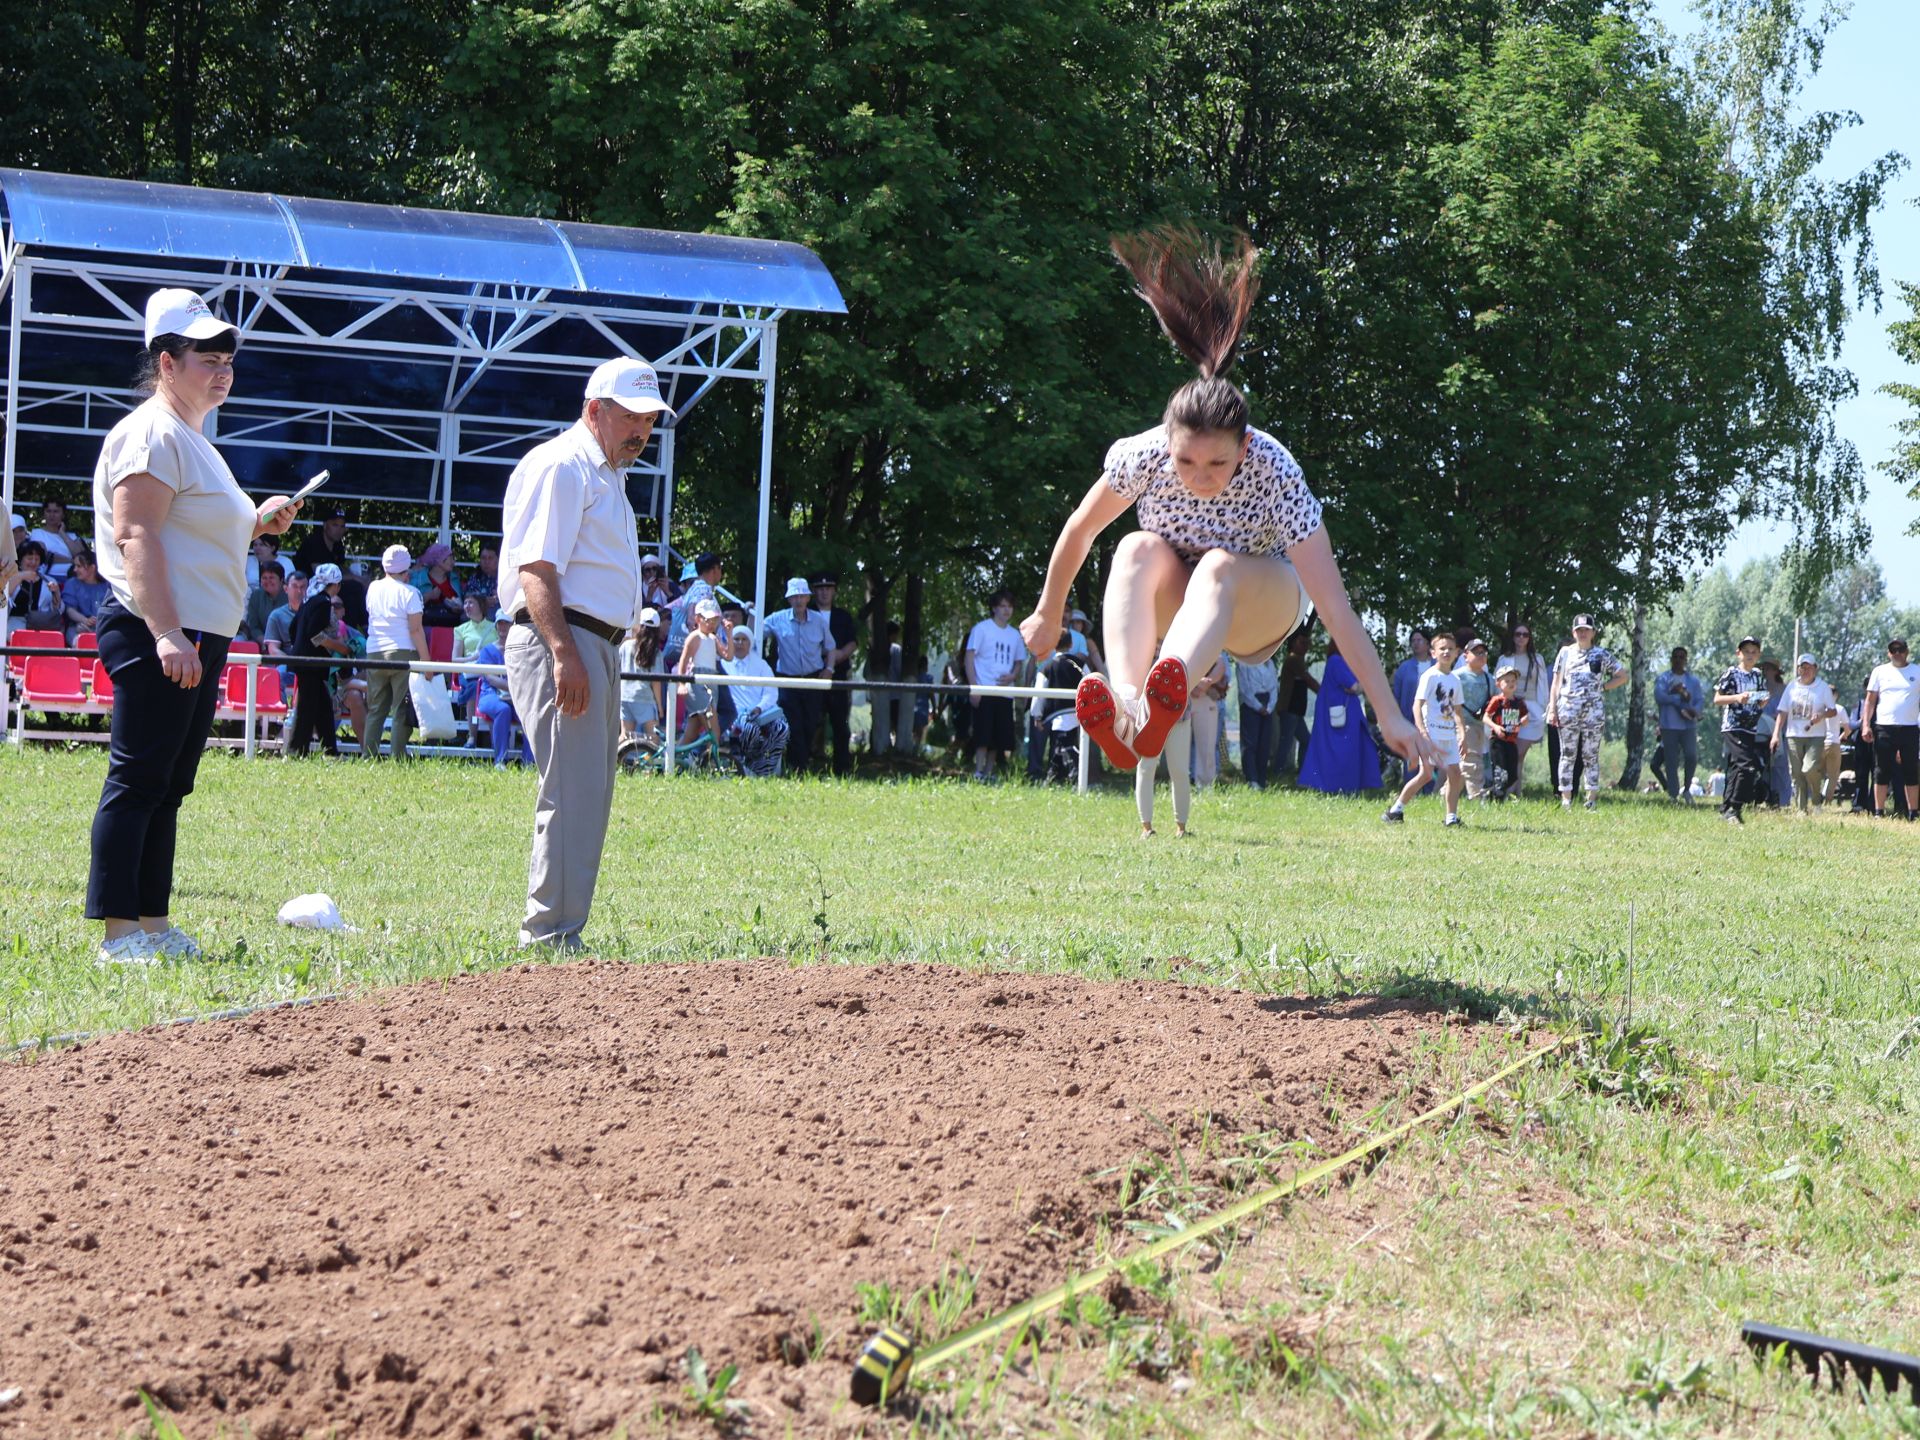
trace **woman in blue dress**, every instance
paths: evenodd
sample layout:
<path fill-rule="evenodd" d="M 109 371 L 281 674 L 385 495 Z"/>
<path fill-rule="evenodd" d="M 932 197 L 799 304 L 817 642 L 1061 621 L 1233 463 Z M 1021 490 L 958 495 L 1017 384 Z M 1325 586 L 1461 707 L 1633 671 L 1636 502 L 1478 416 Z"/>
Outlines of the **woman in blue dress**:
<path fill-rule="evenodd" d="M 1360 685 L 1352 669 L 1339 654 L 1337 642 L 1331 641 L 1316 703 L 1314 724 L 1298 777 L 1299 786 L 1331 793 L 1352 793 L 1380 788 L 1382 782 L 1379 754 L 1362 709 Z"/>

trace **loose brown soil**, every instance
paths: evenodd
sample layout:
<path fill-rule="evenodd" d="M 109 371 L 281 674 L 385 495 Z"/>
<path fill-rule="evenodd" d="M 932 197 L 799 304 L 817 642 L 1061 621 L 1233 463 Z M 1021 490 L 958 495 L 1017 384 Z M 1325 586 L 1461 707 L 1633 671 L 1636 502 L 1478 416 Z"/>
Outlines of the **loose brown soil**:
<path fill-rule="evenodd" d="M 1329 1093 L 1358 1108 L 1391 1094 L 1419 1033 L 1440 1018 L 1399 1002 L 1271 1000 L 1203 987 L 769 962 L 689 967 L 588 964 L 531 968 L 223 1022 L 120 1035 L 0 1073 L 0 1390 L 0 1436 L 116 1436 L 141 1426 L 140 1388 L 176 1411 L 187 1435 L 301 1436 L 609 1435 L 623 1420 L 670 1428 L 685 1395 L 684 1350 L 737 1362 L 754 1432 L 843 1433 L 863 1421 L 844 1401 L 848 1362 L 864 1338 L 854 1287 L 863 1280 L 912 1291 L 956 1257 L 979 1279 L 978 1314 L 1025 1296 L 1084 1260 L 1114 1185 L 1094 1180 L 1207 1114 L 1216 1129 L 1334 1136 Z M 816 1320 L 828 1338 L 820 1363 L 803 1364 Z"/>

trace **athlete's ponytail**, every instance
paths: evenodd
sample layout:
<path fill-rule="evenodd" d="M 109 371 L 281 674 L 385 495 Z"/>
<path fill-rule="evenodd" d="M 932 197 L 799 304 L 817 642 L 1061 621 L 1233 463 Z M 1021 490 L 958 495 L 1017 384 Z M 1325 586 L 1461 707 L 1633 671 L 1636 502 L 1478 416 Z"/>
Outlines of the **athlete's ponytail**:
<path fill-rule="evenodd" d="M 1112 240 L 1113 252 L 1133 277 L 1138 294 L 1150 305 L 1167 337 L 1199 369 L 1199 377 L 1182 386 L 1170 399 L 1163 419 L 1171 430 L 1245 432 L 1250 419 L 1246 396 L 1225 376 L 1235 360 L 1257 292 L 1258 252 L 1244 234 L 1236 234 L 1232 257 L 1223 256 L 1219 243 L 1205 239 L 1192 227 L 1167 226 Z"/>

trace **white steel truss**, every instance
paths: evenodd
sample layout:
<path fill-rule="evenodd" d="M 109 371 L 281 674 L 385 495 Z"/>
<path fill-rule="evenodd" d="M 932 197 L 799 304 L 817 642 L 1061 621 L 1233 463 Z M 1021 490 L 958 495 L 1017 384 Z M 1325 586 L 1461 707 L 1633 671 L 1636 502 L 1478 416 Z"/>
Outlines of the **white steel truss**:
<path fill-rule="evenodd" d="M 677 420 L 655 429 L 656 443 L 630 474 L 635 509 L 656 530 L 646 543 L 670 554 L 676 426 L 722 380 L 758 382 L 765 409 L 761 450 L 759 539 L 754 598 L 757 614 L 765 616 L 772 424 L 779 311 L 723 303 L 648 309 L 646 301 L 602 304 L 537 288 L 497 284 L 451 286 L 326 275 L 257 264 L 200 265 L 162 256 L 146 262 L 75 252 L 29 253 L 0 225 L 0 304 L 9 301 L 3 500 L 10 510 L 15 496 L 17 435 L 38 433 L 99 438 L 139 399 L 129 390 L 22 372 L 23 343 L 61 335 L 124 336 L 129 358 L 139 350 L 146 294 L 167 284 L 192 288 L 235 324 L 250 351 L 348 358 L 421 368 L 440 397 L 437 408 L 374 407 L 347 393 L 301 401 L 237 398 L 224 405 L 209 427 L 221 446 L 357 457 L 420 467 L 428 483 L 405 496 L 356 490 L 348 476 L 328 487 L 328 496 L 439 504 L 441 539 L 449 539 L 458 470 L 485 465 L 505 474 L 531 446 L 565 429 L 574 413 L 527 419 L 467 410 L 483 380 L 510 372 L 583 375 L 614 354 L 636 355 L 653 363 Z M 86 480 L 88 475 L 33 475 L 37 480 Z"/>

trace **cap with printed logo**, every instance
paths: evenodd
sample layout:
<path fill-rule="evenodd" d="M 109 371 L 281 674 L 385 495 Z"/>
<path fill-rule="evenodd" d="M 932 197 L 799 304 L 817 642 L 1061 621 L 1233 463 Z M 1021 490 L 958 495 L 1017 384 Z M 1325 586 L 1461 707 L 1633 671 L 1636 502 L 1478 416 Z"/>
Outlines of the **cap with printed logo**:
<path fill-rule="evenodd" d="M 1796 665 L 1817 666 L 1818 662 L 1815 656 L 1810 653 L 1803 653 L 1797 657 Z"/>
<path fill-rule="evenodd" d="M 1591 615 L 1581 614 L 1574 617 L 1571 628 L 1576 631 L 1582 629 L 1595 630 L 1595 626 Z"/>
<path fill-rule="evenodd" d="M 145 309 L 145 343 L 150 347 L 159 336 L 177 335 L 190 340 L 204 340 L 225 332 L 233 332 L 234 327 L 214 314 L 204 300 L 192 291 L 184 288 L 170 288 L 153 292 L 148 298 Z"/>
<path fill-rule="evenodd" d="M 632 413 L 663 413 L 672 418 L 676 412 L 662 398 L 657 373 L 646 362 L 622 356 L 604 363 L 594 370 L 585 389 L 585 399 L 610 399 Z"/>

